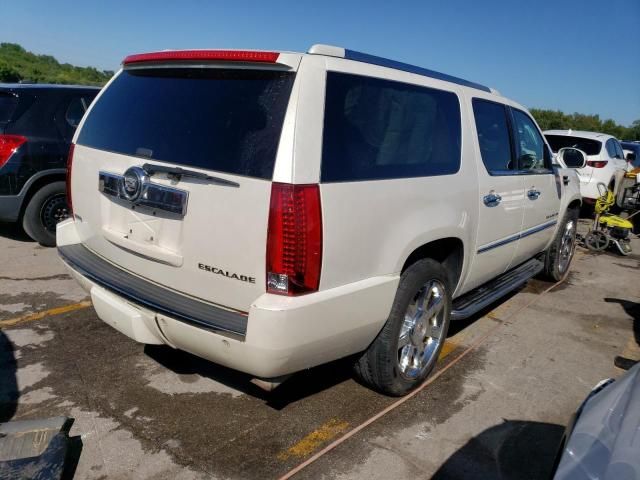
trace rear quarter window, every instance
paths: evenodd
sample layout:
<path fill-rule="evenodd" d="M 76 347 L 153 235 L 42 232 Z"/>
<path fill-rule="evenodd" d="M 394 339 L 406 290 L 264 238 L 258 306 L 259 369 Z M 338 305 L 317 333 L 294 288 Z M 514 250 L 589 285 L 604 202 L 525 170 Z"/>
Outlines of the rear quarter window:
<path fill-rule="evenodd" d="M 545 135 L 546 138 L 553 152 L 557 152 L 562 148 L 570 147 L 580 149 L 590 156 L 599 155 L 602 148 L 602 144 L 600 141 L 578 137 L 563 135 Z"/>
<path fill-rule="evenodd" d="M 72 98 L 69 104 L 66 109 L 65 115 L 65 119 L 69 126 L 75 129 L 79 124 L 88 106 L 87 101 L 82 97 L 78 96 Z"/>
<path fill-rule="evenodd" d="M 453 174 L 459 170 L 461 150 L 461 125 L 459 100 L 455 93 L 387 80 L 329 71 L 327 78 L 321 174 L 321 182 L 337 182 L 405 178 Z"/>
<path fill-rule="evenodd" d="M 147 68 L 121 71 L 91 109 L 78 136 L 77 143 L 97 149 L 227 173 L 267 179 L 272 177 L 280 134 L 294 78 L 294 73 L 268 70 L 223 69 L 207 68 Z"/>
<path fill-rule="evenodd" d="M 7 123 L 11 120 L 18 103 L 18 97 L 10 93 L 4 92 L 0 92 L 0 123 Z"/>

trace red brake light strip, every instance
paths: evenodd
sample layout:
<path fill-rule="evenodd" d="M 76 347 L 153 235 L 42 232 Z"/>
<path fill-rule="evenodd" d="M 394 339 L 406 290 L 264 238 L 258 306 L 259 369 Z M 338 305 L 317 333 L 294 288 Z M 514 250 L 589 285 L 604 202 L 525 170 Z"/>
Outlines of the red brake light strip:
<path fill-rule="evenodd" d="M 209 61 L 224 61 L 237 62 L 260 63 L 276 63 L 279 56 L 279 52 L 255 51 L 225 50 L 182 50 L 178 51 L 166 51 L 137 54 L 127 56 L 123 61 L 123 65 L 151 62 Z"/>

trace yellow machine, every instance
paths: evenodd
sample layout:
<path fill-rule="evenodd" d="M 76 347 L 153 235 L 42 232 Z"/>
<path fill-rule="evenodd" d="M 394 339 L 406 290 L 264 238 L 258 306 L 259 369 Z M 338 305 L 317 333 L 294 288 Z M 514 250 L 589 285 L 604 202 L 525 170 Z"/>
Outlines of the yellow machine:
<path fill-rule="evenodd" d="M 601 196 L 596 200 L 595 209 L 595 219 L 592 228 L 587 234 L 584 239 L 584 243 L 590 250 L 597 251 L 602 251 L 613 245 L 620 254 L 627 255 L 631 253 L 631 249 L 629 237 L 633 227 L 633 223 L 629 220 L 608 212 L 615 203 L 615 195 L 604 184 L 600 183 L 598 187 Z"/>

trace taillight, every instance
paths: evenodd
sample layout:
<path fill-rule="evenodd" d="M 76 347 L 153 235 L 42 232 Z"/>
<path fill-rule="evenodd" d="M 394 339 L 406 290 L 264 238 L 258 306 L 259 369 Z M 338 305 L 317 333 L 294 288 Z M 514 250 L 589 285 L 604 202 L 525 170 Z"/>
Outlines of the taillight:
<path fill-rule="evenodd" d="M 605 160 L 598 160 L 596 161 L 588 161 L 587 160 L 586 165 L 594 168 L 603 168 L 607 165 L 607 161 Z"/>
<path fill-rule="evenodd" d="M 2 167 L 17 150 L 17 149 L 27 141 L 26 137 L 18 135 L 8 135 L 0 134 L 0 167 Z"/>
<path fill-rule="evenodd" d="M 272 183 L 267 244 L 267 292 L 293 296 L 318 291 L 322 258 L 322 224 L 319 185 L 299 185 Z"/>
<path fill-rule="evenodd" d="M 71 143 L 69 151 L 67 160 L 66 183 L 66 197 L 69 210 L 69 214 L 72 215 L 73 213 L 72 199 L 71 184 L 71 179 L 73 159 L 75 144 Z"/>

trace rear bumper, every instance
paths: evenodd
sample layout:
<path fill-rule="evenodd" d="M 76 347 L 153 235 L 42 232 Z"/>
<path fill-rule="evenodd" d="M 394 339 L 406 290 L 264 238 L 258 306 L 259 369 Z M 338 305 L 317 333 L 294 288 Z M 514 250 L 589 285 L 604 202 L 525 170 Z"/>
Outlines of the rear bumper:
<path fill-rule="evenodd" d="M 23 199 L 23 196 L 17 195 L 9 195 L 7 196 L 0 196 L 0 221 L 5 222 L 14 222 L 18 220 Z"/>
<path fill-rule="evenodd" d="M 189 352 L 225 366 L 245 372 L 260 378 L 274 378 L 334 360 L 364 350 L 379 332 L 388 317 L 399 280 L 398 276 L 375 277 L 343 286 L 299 297 L 289 297 L 267 294 L 262 295 L 252 304 L 249 312 L 243 316 L 245 323 L 244 334 L 211 324 L 205 325 L 190 321 L 189 314 L 180 308 L 181 302 L 172 301 L 174 312 L 169 312 L 162 306 L 155 308 L 143 298 L 139 300 L 110 287 L 104 280 L 105 274 L 103 266 L 92 272 L 84 271 L 65 261 L 72 274 L 91 295 L 96 312 L 101 319 L 126 335 L 141 343 L 166 344 Z M 65 221 L 58 226 L 59 249 L 64 259 L 65 246 L 74 245 L 75 227 L 72 221 Z M 222 309 L 200 301 L 212 309 Z"/>

